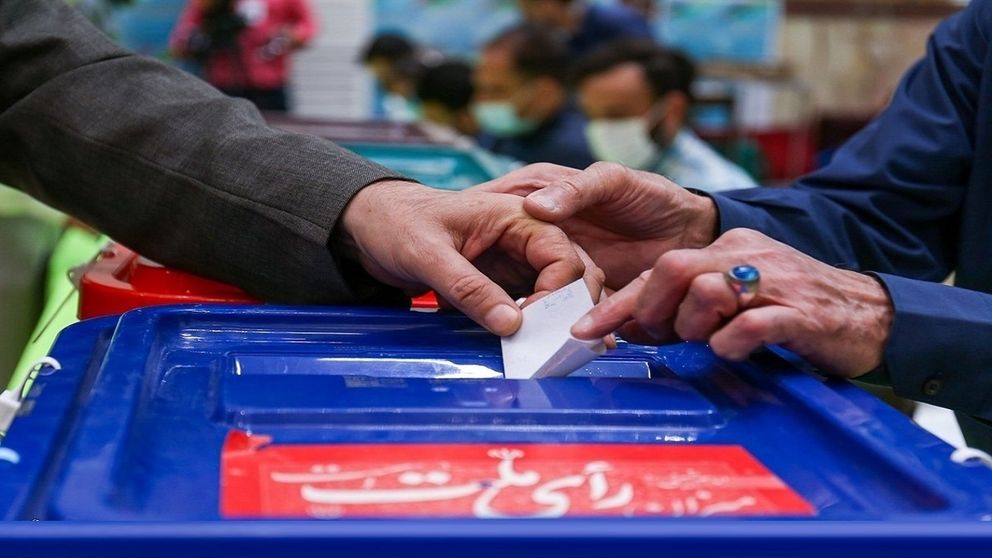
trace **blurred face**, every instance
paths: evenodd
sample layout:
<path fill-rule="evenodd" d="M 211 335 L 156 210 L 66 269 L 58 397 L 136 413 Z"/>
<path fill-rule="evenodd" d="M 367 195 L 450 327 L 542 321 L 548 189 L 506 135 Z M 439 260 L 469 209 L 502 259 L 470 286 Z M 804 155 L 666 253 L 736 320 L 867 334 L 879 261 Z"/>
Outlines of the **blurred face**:
<path fill-rule="evenodd" d="M 580 102 L 584 112 L 589 119 L 620 119 L 647 116 L 655 103 L 654 94 L 645 79 L 641 68 L 633 62 L 617 66 L 599 74 L 595 74 L 585 79 L 579 87 Z"/>
<path fill-rule="evenodd" d="M 658 101 L 647 82 L 640 66 L 633 63 L 626 63 L 585 78 L 579 87 L 580 104 L 589 120 L 586 126 L 586 137 L 593 154 L 600 160 L 617 162 L 633 168 L 648 169 L 656 158 L 659 146 L 666 146 L 675 135 L 668 135 L 662 122 L 666 116 L 662 113 L 667 103 Z"/>
<path fill-rule="evenodd" d="M 466 110 L 453 110 L 439 102 L 433 101 L 423 101 L 421 106 L 423 119 L 429 122 L 453 129 L 464 135 L 473 135 L 477 134 L 479 130 L 470 113 Z"/>
<path fill-rule="evenodd" d="M 392 64 L 388 60 L 381 58 L 373 58 L 367 63 L 366 67 L 373 75 L 381 88 L 387 92 L 407 97 L 412 96 L 415 86 L 411 80 L 399 78 L 394 71 Z"/>
<path fill-rule="evenodd" d="M 505 49 L 486 49 L 482 54 L 477 65 L 473 76 L 474 86 L 474 99 L 476 103 L 480 102 L 503 101 L 511 103 L 519 116 L 531 116 L 529 93 L 533 85 L 515 70 L 510 52 Z"/>

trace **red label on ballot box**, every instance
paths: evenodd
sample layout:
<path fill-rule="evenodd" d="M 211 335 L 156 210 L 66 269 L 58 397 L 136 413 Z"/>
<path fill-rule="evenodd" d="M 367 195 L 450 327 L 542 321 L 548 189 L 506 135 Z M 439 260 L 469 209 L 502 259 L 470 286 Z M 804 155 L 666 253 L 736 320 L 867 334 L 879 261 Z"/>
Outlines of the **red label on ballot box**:
<path fill-rule="evenodd" d="M 568 516 L 696 516 L 807 516 L 815 514 L 811 506 L 742 447 L 714 445 L 457 443 L 451 444 L 342 444 L 312 445 L 270 444 L 267 437 L 231 432 L 222 453 L 221 512 L 224 517 L 334 518 L 399 517 L 554 518 Z"/>

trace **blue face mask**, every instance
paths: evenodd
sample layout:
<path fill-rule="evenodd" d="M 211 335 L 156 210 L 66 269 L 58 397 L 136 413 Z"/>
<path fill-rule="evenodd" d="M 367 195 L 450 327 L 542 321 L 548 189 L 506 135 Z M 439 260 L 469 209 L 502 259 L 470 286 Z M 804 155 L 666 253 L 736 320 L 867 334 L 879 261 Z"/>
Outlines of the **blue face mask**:
<path fill-rule="evenodd" d="M 539 123 L 531 119 L 522 118 L 517 115 L 513 104 L 508 101 L 484 101 L 473 104 L 471 108 L 474 117 L 483 131 L 497 137 L 513 137 L 527 134 L 537 129 Z"/>

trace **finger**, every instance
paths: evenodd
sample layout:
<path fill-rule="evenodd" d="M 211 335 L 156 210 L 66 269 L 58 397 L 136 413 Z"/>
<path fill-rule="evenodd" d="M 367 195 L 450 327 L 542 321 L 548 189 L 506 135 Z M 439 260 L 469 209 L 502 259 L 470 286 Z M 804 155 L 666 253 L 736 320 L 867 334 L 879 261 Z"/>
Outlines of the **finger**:
<path fill-rule="evenodd" d="M 634 316 L 638 323 L 656 339 L 668 339 L 674 337 L 674 321 L 679 305 L 685 298 L 692 281 L 699 275 L 712 272 L 721 268 L 720 256 L 707 250 L 673 250 L 660 257 L 653 268 Z"/>
<path fill-rule="evenodd" d="M 549 163 L 537 163 L 520 168 L 500 177 L 470 188 L 469 191 L 500 193 L 512 194 L 523 197 L 534 191 L 545 187 L 549 184 L 564 177 L 581 172 L 580 170 Z"/>
<path fill-rule="evenodd" d="M 571 334 L 578 339 L 589 340 L 600 338 L 611 333 L 632 319 L 637 304 L 650 272 L 646 272 L 612 296 L 602 301 L 574 324 L 571 330 Z"/>
<path fill-rule="evenodd" d="M 629 169 L 619 164 L 598 162 L 592 165 L 584 171 L 560 178 L 541 189 L 527 196 L 524 206 L 526 211 L 536 218 L 551 222 L 559 222 L 575 215 L 583 210 L 620 196 L 622 193 L 632 191 L 644 181 L 651 182 L 652 188 L 665 179 L 659 176 Z"/>
<path fill-rule="evenodd" d="M 552 222 L 556 222 L 569 218 L 586 208 L 601 202 L 611 189 L 618 186 L 627 175 L 625 168 L 619 165 L 612 165 L 604 169 L 597 164 L 582 172 L 556 181 L 526 197 L 524 205 L 525 210 L 536 218 Z"/>
<path fill-rule="evenodd" d="M 573 242 L 573 248 L 583 263 L 584 267 L 583 279 L 592 299 L 594 304 L 598 302 L 606 297 L 606 289 L 605 285 L 606 277 L 605 271 L 598 267 L 586 251 L 577 244 Z"/>
<path fill-rule="evenodd" d="M 726 359 L 738 361 L 746 359 L 752 352 L 769 344 L 789 343 L 802 326 L 803 316 L 799 310 L 783 306 L 766 306 L 747 310 L 739 314 L 710 338 L 710 346 L 716 354 Z"/>
<path fill-rule="evenodd" d="M 534 294 L 538 295 L 550 293 L 586 276 L 587 270 L 585 262 L 576 250 L 577 246 L 570 241 L 563 231 L 554 226 L 528 219 L 518 221 L 501 237 L 500 248 L 508 253 L 523 254 L 527 262 L 538 274 L 534 284 Z M 591 276 L 587 283 L 591 282 L 596 285 L 597 278 Z M 601 287 L 602 281 L 595 288 L 597 292 Z M 595 275 L 595 268 L 588 273 Z"/>
<path fill-rule="evenodd" d="M 739 311 L 737 297 L 721 273 L 706 273 L 697 276 L 693 279 L 684 299 L 678 308 L 674 324 L 674 332 L 683 340 L 700 341 L 709 339 L 713 333 L 719 329 L 725 321 Z"/>
<path fill-rule="evenodd" d="M 437 292 L 439 298 L 447 302 L 496 335 L 503 336 L 512 334 L 519 328 L 521 320 L 520 310 L 509 295 L 495 283 L 485 276 L 452 247 L 443 244 L 435 247 L 432 257 L 423 259 L 417 274 Z"/>
<path fill-rule="evenodd" d="M 572 243 L 572 247 L 581 260 L 585 267 L 582 278 L 591 297 L 594 304 L 606 296 L 606 288 L 602 285 L 605 281 L 605 272 L 598 268 L 592 260 L 584 250 L 576 244 Z M 525 308 L 548 295 L 553 291 L 539 289 L 524 300 L 520 307 Z"/>

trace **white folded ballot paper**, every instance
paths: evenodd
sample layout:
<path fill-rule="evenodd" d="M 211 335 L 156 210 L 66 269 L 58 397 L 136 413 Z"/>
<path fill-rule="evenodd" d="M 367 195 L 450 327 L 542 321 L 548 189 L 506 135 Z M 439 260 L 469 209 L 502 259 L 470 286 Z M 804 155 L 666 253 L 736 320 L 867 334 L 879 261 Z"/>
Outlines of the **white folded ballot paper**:
<path fill-rule="evenodd" d="M 593 307 L 593 301 L 584 282 L 580 279 L 523 309 L 523 319 L 521 327 L 514 335 L 502 338 L 502 350 L 505 379 L 532 379 L 556 376 L 565 376 L 594 359 L 605 351 L 605 345 L 602 340 L 583 341 L 575 338 L 569 333 L 573 324 Z"/>

